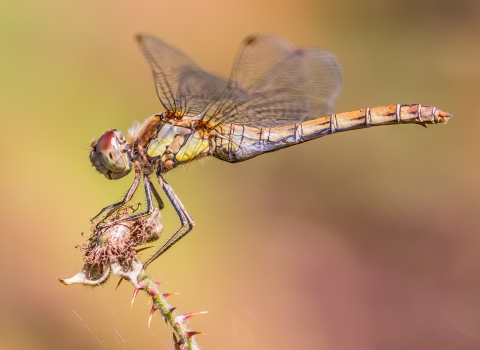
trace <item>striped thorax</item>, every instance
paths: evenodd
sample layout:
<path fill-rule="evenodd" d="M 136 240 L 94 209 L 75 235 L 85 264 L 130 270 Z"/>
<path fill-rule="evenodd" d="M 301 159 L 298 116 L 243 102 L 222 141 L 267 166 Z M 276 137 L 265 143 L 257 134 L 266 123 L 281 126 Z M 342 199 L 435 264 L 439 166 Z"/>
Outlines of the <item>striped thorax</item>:
<path fill-rule="evenodd" d="M 154 116 L 147 120 L 135 138 L 134 144 L 140 157 L 139 159 L 150 164 L 154 164 L 164 173 L 171 169 L 196 159 L 202 158 L 209 154 L 209 140 L 211 136 L 208 129 L 205 124 L 200 121 L 195 117 L 184 116 L 181 118 L 172 117 L 165 113 Z"/>

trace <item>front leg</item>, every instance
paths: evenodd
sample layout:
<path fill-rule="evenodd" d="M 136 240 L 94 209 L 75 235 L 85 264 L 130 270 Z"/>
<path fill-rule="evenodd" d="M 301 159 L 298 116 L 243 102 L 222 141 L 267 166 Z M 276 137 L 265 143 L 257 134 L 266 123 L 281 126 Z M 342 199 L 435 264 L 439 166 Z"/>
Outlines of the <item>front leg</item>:
<path fill-rule="evenodd" d="M 163 178 L 160 174 L 156 175 L 161 186 L 177 213 L 179 217 L 181 222 L 181 226 L 161 247 L 157 252 L 144 263 L 144 269 L 151 263 L 192 230 L 195 224 L 193 220 L 180 200 L 171 187 Z"/>
<path fill-rule="evenodd" d="M 145 212 L 140 213 L 133 215 L 120 218 L 110 222 L 103 226 L 102 228 L 113 226 L 122 221 L 127 221 L 134 220 L 141 217 L 150 215 L 153 211 L 152 194 L 152 187 L 153 187 L 148 177 L 148 175 L 144 174 L 143 177 L 144 186 L 146 199 L 147 208 Z"/>
<path fill-rule="evenodd" d="M 127 192 L 123 199 L 119 202 L 113 204 L 103 208 L 96 216 L 91 219 L 92 224 L 94 222 L 93 221 L 101 215 L 104 211 L 109 210 L 109 211 L 105 216 L 97 225 L 97 226 L 102 223 L 113 213 L 118 209 L 129 201 L 130 201 L 138 187 L 140 180 L 140 170 L 136 168 L 135 169 L 135 177 L 134 181 Z"/>

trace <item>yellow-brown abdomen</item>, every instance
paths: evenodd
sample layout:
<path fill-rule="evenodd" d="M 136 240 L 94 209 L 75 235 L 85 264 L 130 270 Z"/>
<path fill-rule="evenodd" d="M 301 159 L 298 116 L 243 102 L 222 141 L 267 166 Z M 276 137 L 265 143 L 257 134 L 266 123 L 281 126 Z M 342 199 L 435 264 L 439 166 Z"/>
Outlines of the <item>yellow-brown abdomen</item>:
<path fill-rule="evenodd" d="M 273 151 L 334 133 L 373 126 L 397 124 L 415 123 L 425 126 L 429 124 L 446 123 L 451 115 L 431 106 L 424 106 L 417 104 L 402 105 L 398 104 L 389 105 L 371 108 L 365 108 L 348 112 L 328 115 L 301 123 L 269 128 L 256 128 L 235 124 L 221 125 L 215 130 L 220 134 L 216 138 L 216 148 L 213 155 L 220 159 L 231 162 L 238 162 L 246 160 L 264 153 Z"/>

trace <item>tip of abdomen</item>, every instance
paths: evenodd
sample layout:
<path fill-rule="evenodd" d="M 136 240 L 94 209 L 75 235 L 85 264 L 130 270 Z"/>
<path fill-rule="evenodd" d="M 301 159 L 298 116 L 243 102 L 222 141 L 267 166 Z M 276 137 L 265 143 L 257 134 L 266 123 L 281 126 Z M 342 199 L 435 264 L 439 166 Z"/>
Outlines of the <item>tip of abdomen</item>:
<path fill-rule="evenodd" d="M 448 121 L 452 116 L 452 114 L 437 109 L 435 112 L 435 117 L 434 115 L 435 121 L 435 123 L 446 124 Z"/>

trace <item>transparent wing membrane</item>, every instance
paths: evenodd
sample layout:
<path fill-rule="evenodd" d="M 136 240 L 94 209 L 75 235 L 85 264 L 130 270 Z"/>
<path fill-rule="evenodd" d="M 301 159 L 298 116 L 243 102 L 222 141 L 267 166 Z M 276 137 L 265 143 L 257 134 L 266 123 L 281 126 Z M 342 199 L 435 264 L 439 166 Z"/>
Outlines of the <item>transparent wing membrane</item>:
<path fill-rule="evenodd" d="M 153 74 L 157 92 L 159 98 L 166 110 L 174 112 L 180 115 L 188 114 L 196 114 L 205 109 L 208 103 L 222 92 L 227 85 L 226 81 L 206 71 L 184 54 L 175 48 L 154 37 L 143 35 L 138 35 L 137 39 L 144 54 L 149 64 Z"/>
<path fill-rule="evenodd" d="M 223 123 L 233 123 L 255 127 L 278 126 L 296 123 L 330 114 L 341 87 L 341 78 L 340 69 L 334 55 L 322 49 L 312 48 L 294 49 L 288 41 L 280 37 L 268 35 L 256 35 L 244 40 L 239 50 L 228 82 L 207 72 L 180 51 L 153 37 L 139 35 L 138 40 L 152 70 L 159 98 L 166 109 L 181 116 L 185 114 L 201 116 L 203 120 L 214 126 Z"/>
<path fill-rule="evenodd" d="M 261 82 L 278 63 L 282 61 L 288 54 L 295 49 L 291 45 L 285 38 L 267 35 L 258 35 L 256 36 L 251 36 L 245 39 L 240 46 L 233 66 L 229 83 L 229 87 L 241 88 L 245 90 L 254 90 L 254 86 Z"/>
<path fill-rule="evenodd" d="M 310 113 L 307 115 L 306 120 L 315 119 L 333 113 L 334 104 L 340 92 L 342 85 L 341 71 L 334 55 L 328 51 L 318 48 L 303 48 L 298 50 L 302 53 L 302 59 L 305 65 L 305 74 L 307 78 L 305 87 L 310 105 Z"/>

